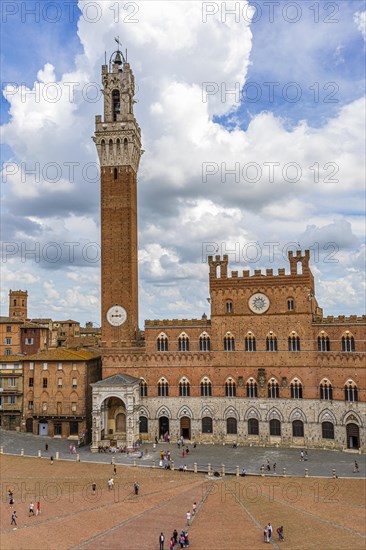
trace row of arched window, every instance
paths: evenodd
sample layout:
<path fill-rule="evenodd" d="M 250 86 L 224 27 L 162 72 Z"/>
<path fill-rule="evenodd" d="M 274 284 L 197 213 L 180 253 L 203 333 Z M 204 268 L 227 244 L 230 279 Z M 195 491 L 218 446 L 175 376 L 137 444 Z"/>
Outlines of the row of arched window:
<path fill-rule="evenodd" d="M 238 435 L 238 420 L 234 417 L 230 417 L 226 419 L 226 431 L 228 435 Z M 334 439 L 334 424 L 330 422 L 324 422 L 321 424 L 322 428 L 322 439 Z M 281 422 L 277 419 L 271 419 L 269 422 L 269 432 L 271 436 L 277 437 L 281 436 Z M 292 423 L 292 437 L 304 437 L 304 423 L 300 420 L 294 420 Z M 213 421 L 211 417 L 204 417 L 201 421 L 201 429 L 203 434 L 213 434 Z M 259 435 L 259 421 L 255 418 L 249 418 L 247 426 L 248 430 L 248 435 L 257 436 Z M 145 416 L 140 416 L 140 433 L 148 433 L 148 418 Z"/>
<path fill-rule="evenodd" d="M 293 331 L 287 340 L 287 350 L 291 352 L 301 352 L 301 341 L 299 336 Z M 355 352 L 355 340 L 352 335 L 342 336 L 341 343 L 341 352 Z M 256 338 L 250 331 L 244 339 L 244 350 L 247 352 L 253 352 L 257 351 Z M 169 351 L 169 341 L 167 336 L 163 332 L 157 337 L 156 346 L 158 352 L 165 352 Z M 182 333 L 178 338 L 178 352 L 186 352 L 190 351 L 190 340 L 186 333 Z M 206 333 L 202 333 L 199 339 L 199 350 L 204 352 L 211 351 L 211 341 L 210 336 Z M 266 352 L 278 352 L 278 341 L 276 336 L 270 333 L 266 338 Z M 235 337 L 228 331 L 223 340 L 223 349 L 228 352 L 235 351 Z M 319 352 L 327 352 L 331 351 L 330 338 L 323 335 L 317 338 Z"/>
<path fill-rule="evenodd" d="M 348 380 L 344 387 L 344 401 L 358 402 L 358 390 L 357 386 L 352 380 Z M 329 380 L 325 379 L 319 384 L 319 399 L 324 400 L 333 400 L 333 387 Z M 278 399 L 281 397 L 280 392 L 280 386 L 278 382 L 275 378 L 271 378 L 267 385 L 267 397 L 271 399 Z M 290 395 L 292 399 L 303 399 L 303 384 L 296 378 L 290 382 Z M 213 395 L 212 388 L 212 384 L 208 377 L 204 377 L 200 383 L 200 397 L 210 397 Z M 258 385 L 254 378 L 250 378 L 246 384 L 246 398 L 258 398 Z M 191 385 L 188 379 L 183 377 L 179 383 L 179 397 L 191 397 Z M 225 397 L 236 397 L 237 393 L 237 386 L 235 381 L 230 377 L 225 383 Z M 165 378 L 161 378 L 157 385 L 158 397 L 169 397 L 169 383 Z M 148 387 L 145 380 L 140 380 L 140 397 L 148 397 Z"/>

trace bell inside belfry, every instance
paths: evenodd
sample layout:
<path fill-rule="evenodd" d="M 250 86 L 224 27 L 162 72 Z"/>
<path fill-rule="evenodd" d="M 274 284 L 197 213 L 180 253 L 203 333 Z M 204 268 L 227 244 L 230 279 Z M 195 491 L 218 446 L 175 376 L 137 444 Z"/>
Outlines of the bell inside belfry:
<path fill-rule="evenodd" d="M 114 64 L 121 65 L 122 65 L 123 62 L 122 61 L 121 53 L 118 51 L 117 50 L 116 55 L 114 60 Z"/>

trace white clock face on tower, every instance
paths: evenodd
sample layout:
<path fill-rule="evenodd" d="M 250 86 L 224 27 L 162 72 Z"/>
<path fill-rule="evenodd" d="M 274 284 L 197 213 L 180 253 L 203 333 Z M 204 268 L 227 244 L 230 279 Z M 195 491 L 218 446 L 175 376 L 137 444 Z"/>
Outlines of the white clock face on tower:
<path fill-rule="evenodd" d="M 265 294 L 261 293 L 256 293 L 249 298 L 248 304 L 251 311 L 257 314 L 261 314 L 265 313 L 268 309 L 270 305 L 270 302 L 268 298 Z"/>
<path fill-rule="evenodd" d="M 107 312 L 106 317 L 109 324 L 116 327 L 121 325 L 124 324 L 127 319 L 127 312 L 122 306 L 116 305 L 110 308 Z"/>

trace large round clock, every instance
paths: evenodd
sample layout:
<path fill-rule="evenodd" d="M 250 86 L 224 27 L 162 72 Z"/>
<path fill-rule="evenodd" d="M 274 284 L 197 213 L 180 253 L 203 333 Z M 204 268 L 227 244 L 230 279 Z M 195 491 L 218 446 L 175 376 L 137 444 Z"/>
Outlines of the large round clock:
<path fill-rule="evenodd" d="M 127 312 L 122 306 L 116 305 L 110 308 L 107 312 L 106 317 L 110 325 L 117 327 L 117 326 L 121 326 L 127 319 Z"/>
<path fill-rule="evenodd" d="M 265 294 L 261 293 L 256 293 L 250 297 L 248 303 L 249 307 L 251 311 L 257 314 L 261 314 L 265 313 L 268 309 L 270 305 L 270 302 L 268 298 Z"/>

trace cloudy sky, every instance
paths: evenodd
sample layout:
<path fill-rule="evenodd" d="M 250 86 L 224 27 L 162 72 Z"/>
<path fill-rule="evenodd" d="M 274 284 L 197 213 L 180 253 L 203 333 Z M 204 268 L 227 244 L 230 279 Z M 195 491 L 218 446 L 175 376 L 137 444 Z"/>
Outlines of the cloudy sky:
<path fill-rule="evenodd" d="M 3 2 L 2 7 L 3 34 L 2 41 L 2 214 L 1 315 L 7 314 L 8 289 L 28 289 L 30 317 L 72 318 L 100 323 L 99 183 L 96 152 L 92 139 L 95 115 L 103 112 L 100 88 L 100 67 L 115 48 L 114 36 L 119 36 L 134 72 L 137 85 L 135 113 L 142 130 L 144 152 L 138 178 L 140 320 L 158 318 L 200 317 L 205 311 L 209 316 L 207 254 L 228 252 L 232 270 L 287 267 L 286 250 L 310 248 L 318 301 L 326 314 L 364 314 L 364 96 L 365 14 L 363 1 L 313 2 L 242 2 L 156 1 L 129 2 L 76 0 L 68 2 Z"/>

